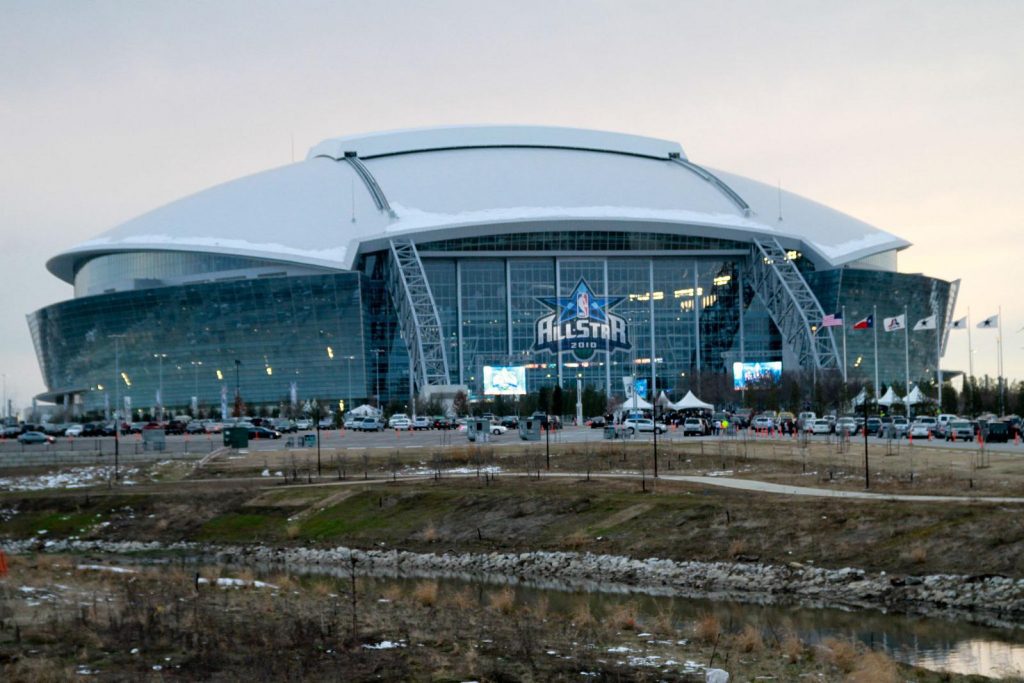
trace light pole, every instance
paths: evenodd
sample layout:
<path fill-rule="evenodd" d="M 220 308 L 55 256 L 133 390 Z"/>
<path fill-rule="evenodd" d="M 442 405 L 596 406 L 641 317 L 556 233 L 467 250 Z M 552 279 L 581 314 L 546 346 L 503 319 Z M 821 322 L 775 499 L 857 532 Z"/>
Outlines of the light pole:
<path fill-rule="evenodd" d="M 115 424 L 115 445 L 114 476 L 115 483 L 119 478 L 119 438 L 121 429 L 120 406 L 120 382 L 122 381 L 119 360 L 119 348 L 120 340 L 127 336 L 124 334 L 107 335 L 115 341 L 115 376 L 114 380 L 115 392 L 114 420 Z"/>
<path fill-rule="evenodd" d="M 375 348 L 371 350 L 375 354 L 374 371 L 374 397 L 377 404 L 375 407 L 380 408 L 379 385 L 379 373 L 380 355 L 385 354 L 385 349 L 381 348 Z"/>
<path fill-rule="evenodd" d="M 195 403 L 194 410 L 198 413 L 198 374 L 199 368 L 204 364 L 200 361 L 190 361 L 190 363 L 193 367 L 194 373 L 194 393 L 193 395 Z"/>
<path fill-rule="evenodd" d="M 158 359 L 158 380 L 157 403 L 159 418 L 161 422 L 164 420 L 163 378 L 162 366 L 163 359 L 167 357 L 167 353 L 161 353 L 159 354 L 153 354 L 153 357 Z"/>
<path fill-rule="evenodd" d="M 348 400 L 348 405 L 353 406 L 353 398 L 351 395 L 352 390 L 351 383 L 351 362 L 357 358 L 353 355 L 348 355 L 343 357 L 346 361 L 346 392 Z"/>
<path fill-rule="evenodd" d="M 7 393 L 6 386 L 6 373 L 2 374 L 3 382 L 3 404 L 2 408 L 3 422 L 5 425 L 8 417 Z"/>
<path fill-rule="evenodd" d="M 236 381 L 235 404 L 235 412 L 239 414 L 235 415 L 236 418 L 241 418 L 240 384 L 239 374 L 239 370 L 241 363 L 240 359 L 235 359 Z"/>

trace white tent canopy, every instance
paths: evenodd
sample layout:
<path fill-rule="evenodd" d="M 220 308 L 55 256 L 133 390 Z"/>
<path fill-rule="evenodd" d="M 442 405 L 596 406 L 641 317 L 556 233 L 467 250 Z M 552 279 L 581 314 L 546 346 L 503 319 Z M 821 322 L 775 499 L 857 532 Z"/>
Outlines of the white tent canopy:
<path fill-rule="evenodd" d="M 866 388 L 862 388 L 855 398 L 853 400 L 853 406 L 860 406 L 864 404 L 868 400 L 868 396 Z"/>
<path fill-rule="evenodd" d="M 688 391 L 686 395 L 678 402 L 672 405 L 675 410 L 695 409 L 714 410 L 714 405 L 703 402 L 690 391 Z"/>
<path fill-rule="evenodd" d="M 379 415 L 379 410 L 368 404 L 363 404 L 350 411 L 350 415 L 358 417 L 373 417 Z"/>
<path fill-rule="evenodd" d="M 905 399 L 907 405 L 917 405 L 932 402 L 932 399 L 924 395 L 920 390 L 918 386 L 915 386 Z"/>
<path fill-rule="evenodd" d="M 655 403 L 661 408 L 672 407 L 672 403 L 663 390 L 660 393 Z"/>
<path fill-rule="evenodd" d="M 879 405 L 890 407 L 894 404 L 902 402 L 902 400 L 893 390 L 891 386 L 890 386 L 882 397 L 878 401 Z"/>
<path fill-rule="evenodd" d="M 637 395 L 635 394 L 629 398 L 622 404 L 621 409 L 626 410 L 649 410 L 653 409 L 653 405 Z"/>

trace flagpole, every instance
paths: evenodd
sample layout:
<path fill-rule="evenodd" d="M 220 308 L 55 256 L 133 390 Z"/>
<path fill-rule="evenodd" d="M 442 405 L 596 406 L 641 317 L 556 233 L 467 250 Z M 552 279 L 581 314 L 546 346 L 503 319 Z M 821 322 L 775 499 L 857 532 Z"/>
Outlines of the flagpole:
<path fill-rule="evenodd" d="M 909 394 L 910 394 L 909 353 L 909 329 L 908 306 L 905 304 L 903 317 L 905 336 L 905 396 L 904 400 L 905 406 L 905 412 L 909 420 L 910 413 Z"/>
<path fill-rule="evenodd" d="M 875 383 L 874 390 L 876 400 L 879 396 L 880 389 L 879 380 L 878 349 L 877 340 L 878 342 L 877 331 L 878 326 L 877 323 L 877 306 L 873 306 L 872 325 L 874 337 L 874 365 Z"/>
<path fill-rule="evenodd" d="M 949 322 L 944 320 L 941 328 L 938 323 L 938 313 L 935 311 L 936 323 L 935 327 L 936 337 L 936 347 L 937 357 L 936 374 L 938 381 L 938 400 L 940 413 L 942 410 L 943 386 L 943 378 L 941 366 L 941 332 L 945 330 Z"/>
<path fill-rule="evenodd" d="M 848 383 L 847 356 L 846 333 L 846 325 L 845 323 L 846 319 L 845 306 L 842 306 L 841 310 L 842 318 L 842 333 L 843 355 L 843 371 L 844 385 Z"/>
<path fill-rule="evenodd" d="M 999 306 L 997 319 L 998 335 L 997 339 L 998 349 L 1000 392 L 1000 415 L 1005 415 L 1005 381 L 1003 375 L 1003 346 L 1002 327 L 1001 306 Z"/>
<path fill-rule="evenodd" d="M 970 307 L 968 307 L 967 316 L 967 327 L 969 351 L 969 374 L 972 380 L 974 376 L 973 359 L 973 352 L 971 331 L 971 322 Z"/>

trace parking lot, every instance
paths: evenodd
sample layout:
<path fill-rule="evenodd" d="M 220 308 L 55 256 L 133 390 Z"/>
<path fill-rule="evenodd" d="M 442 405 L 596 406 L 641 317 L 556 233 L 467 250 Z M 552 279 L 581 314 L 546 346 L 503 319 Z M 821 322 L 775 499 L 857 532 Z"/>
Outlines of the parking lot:
<path fill-rule="evenodd" d="M 320 444 L 322 448 L 341 449 L 359 449 L 376 448 L 393 449 L 440 448 L 470 444 L 465 432 L 446 430 L 359 432 L 348 430 L 320 430 Z M 120 453 L 140 455 L 151 452 L 155 455 L 200 457 L 223 446 L 222 434 L 167 435 L 164 451 L 151 451 L 138 435 L 127 435 L 120 440 Z M 4 454 L 33 453 L 114 455 L 114 437 L 76 438 L 58 437 L 55 444 L 23 445 L 12 439 L 0 441 L 0 459 Z M 781 444 L 797 444 L 799 440 L 792 436 L 763 434 L 747 431 L 736 434 L 684 437 L 681 429 L 670 429 L 657 437 L 659 442 L 684 441 L 690 442 L 745 439 L 775 442 Z M 915 439 L 912 444 L 906 439 L 889 441 L 869 436 L 869 443 L 875 445 L 891 443 L 893 449 L 924 448 L 942 448 L 977 453 L 983 446 L 977 442 L 953 442 Z M 567 426 L 550 432 L 550 443 L 555 444 L 571 444 L 600 443 L 605 441 L 604 430 Z M 316 434 L 311 431 L 283 435 L 281 439 L 256 439 L 249 442 L 249 451 L 272 451 L 302 447 L 303 436 Z M 533 443 L 522 440 L 516 430 L 510 430 L 503 435 L 488 435 L 488 444 L 495 447 L 511 447 Z M 1011 442 L 1004 444 L 985 444 L 984 449 L 993 452 L 1024 453 L 1024 445 Z M 836 443 L 836 435 L 803 437 L 814 443 Z M 643 433 L 624 439 L 630 442 L 651 442 L 654 435 Z M 863 436 L 851 436 L 851 449 L 863 443 Z M 542 432 L 541 443 L 546 439 Z"/>

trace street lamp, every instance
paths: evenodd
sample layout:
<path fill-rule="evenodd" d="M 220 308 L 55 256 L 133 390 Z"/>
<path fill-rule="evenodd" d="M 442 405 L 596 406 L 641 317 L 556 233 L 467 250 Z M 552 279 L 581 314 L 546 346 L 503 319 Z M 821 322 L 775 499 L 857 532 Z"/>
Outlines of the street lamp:
<path fill-rule="evenodd" d="M 374 363 L 374 397 L 377 403 L 377 408 L 380 408 L 379 384 L 379 373 L 380 355 L 385 354 L 385 349 L 381 348 L 375 348 L 371 350 L 377 358 Z"/>
<path fill-rule="evenodd" d="M 190 361 L 190 363 L 193 367 L 194 371 L 194 393 L 193 397 L 195 402 L 194 411 L 198 412 L 198 374 L 199 368 L 204 364 L 200 361 Z"/>

